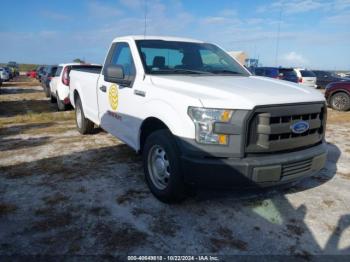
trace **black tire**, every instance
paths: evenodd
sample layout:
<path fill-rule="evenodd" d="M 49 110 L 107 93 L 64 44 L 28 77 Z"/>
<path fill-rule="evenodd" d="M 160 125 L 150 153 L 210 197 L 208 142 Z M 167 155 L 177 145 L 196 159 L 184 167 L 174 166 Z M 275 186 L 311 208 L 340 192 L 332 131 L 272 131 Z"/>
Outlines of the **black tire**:
<path fill-rule="evenodd" d="M 50 89 L 48 87 L 44 87 L 45 95 L 46 97 L 50 97 Z"/>
<path fill-rule="evenodd" d="M 350 97 L 347 93 L 343 92 L 339 92 L 332 95 L 330 102 L 331 107 L 336 110 L 341 111 L 348 111 L 350 108 Z"/>
<path fill-rule="evenodd" d="M 56 99 L 51 92 L 51 90 L 49 90 L 50 96 L 50 102 L 52 103 L 56 103 Z"/>
<path fill-rule="evenodd" d="M 75 118 L 77 130 L 82 134 L 90 134 L 93 132 L 94 128 L 94 123 L 89 120 L 90 119 L 85 118 L 84 112 L 83 109 L 82 104 L 79 97 L 76 99 L 75 106 L 75 113 L 76 117 Z M 80 121 L 79 118 L 79 114 L 80 116 Z M 80 123 L 78 122 L 81 121 Z"/>
<path fill-rule="evenodd" d="M 65 111 L 67 109 L 67 105 L 65 104 L 64 103 L 64 102 L 60 100 L 58 94 L 56 94 L 56 102 L 58 111 Z"/>
<path fill-rule="evenodd" d="M 145 177 L 148 185 L 153 195 L 161 201 L 167 203 L 179 202 L 185 199 L 186 195 L 186 190 L 179 156 L 180 154 L 173 136 L 168 129 L 163 129 L 154 132 L 147 137 L 143 151 L 143 161 Z M 158 149 L 156 148 L 161 148 L 165 153 L 162 160 L 166 159 L 167 167 L 163 166 L 163 170 L 167 170 L 169 174 L 167 177 L 166 185 L 161 185 L 165 188 L 160 188 L 157 184 L 161 180 L 155 181 L 154 174 L 151 163 L 154 163 L 153 167 L 156 165 L 156 161 L 152 161 L 153 151 Z"/>

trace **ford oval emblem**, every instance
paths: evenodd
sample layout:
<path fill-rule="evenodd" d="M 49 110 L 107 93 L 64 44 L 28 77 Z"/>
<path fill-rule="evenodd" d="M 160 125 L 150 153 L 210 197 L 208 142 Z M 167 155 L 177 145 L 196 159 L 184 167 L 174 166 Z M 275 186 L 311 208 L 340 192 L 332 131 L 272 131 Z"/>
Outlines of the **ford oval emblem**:
<path fill-rule="evenodd" d="M 308 122 L 304 121 L 299 121 L 295 123 L 290 127 L 293 133 L 297 134 L 301 134 L 307 131 L 308 129 L 309 131 L 309 127 L 310 127 Z"/>

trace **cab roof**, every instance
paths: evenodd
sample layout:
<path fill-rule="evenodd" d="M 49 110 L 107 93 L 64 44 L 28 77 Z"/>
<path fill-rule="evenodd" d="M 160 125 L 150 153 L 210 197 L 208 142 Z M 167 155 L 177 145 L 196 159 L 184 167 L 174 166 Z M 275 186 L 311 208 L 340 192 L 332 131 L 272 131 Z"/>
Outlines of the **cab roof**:
<path fill-rule="evenodd" d="M 124 36 L 115 38 L 113 41 L 113 42 L 122 41 L 127 41 L 134 40 L 132 41 L 141 40 L 154 40 L 173 41 L 186 42 L 203 43 L 203 41 L 187 38 L 174 37 L 170 36 L 151 36 L 145 35 L 147 36 L 141 35 L 131 35 L 127 36 Z"/>

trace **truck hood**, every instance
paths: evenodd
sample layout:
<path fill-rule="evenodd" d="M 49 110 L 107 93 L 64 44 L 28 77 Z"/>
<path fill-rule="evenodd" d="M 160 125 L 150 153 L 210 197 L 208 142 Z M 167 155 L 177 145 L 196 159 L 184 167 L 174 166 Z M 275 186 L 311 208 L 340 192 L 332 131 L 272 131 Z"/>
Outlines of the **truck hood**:
<path fill-rule="evenodd" d="M 169 90 L 199 99 L 204 107 L 221 108 L 246 109 L 252 109 L 256 106 L 261 105 L 281 104 L 292 103 L 315 102 L 324 101 L 323 95 L 317 90 L 304 86 L 281 80 L 277 80 L 270 78 L 254 76 L 216 76 L 178 75 L 168 76 L 151 76 L 151 80 L 154 86 Z"/>

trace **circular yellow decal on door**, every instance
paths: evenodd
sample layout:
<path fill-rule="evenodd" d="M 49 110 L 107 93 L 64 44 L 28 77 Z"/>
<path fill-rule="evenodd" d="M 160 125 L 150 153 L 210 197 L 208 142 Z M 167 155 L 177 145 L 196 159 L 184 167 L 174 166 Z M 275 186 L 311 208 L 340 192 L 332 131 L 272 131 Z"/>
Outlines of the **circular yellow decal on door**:
<path fill-rule="evenodd" d="M 110 105 L 113 110 L 117 110 L 118 106 L 118 89 L 117 85 L 114 84 L 110 86 L 109 91 L 109 101 Z"/>

